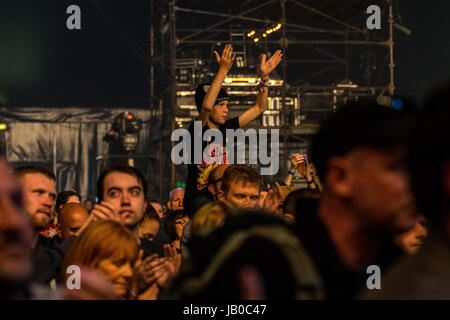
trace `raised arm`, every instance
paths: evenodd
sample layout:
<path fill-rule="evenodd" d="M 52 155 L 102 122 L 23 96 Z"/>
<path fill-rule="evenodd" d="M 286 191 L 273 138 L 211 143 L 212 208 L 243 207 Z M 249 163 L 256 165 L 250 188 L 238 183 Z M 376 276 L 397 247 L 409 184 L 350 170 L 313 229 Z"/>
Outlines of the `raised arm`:
<path fill-rule="evenodd" d="M 243 113 L 239 116 L 239 126 L 243 127 L 247 125 L 251 122 L 256 119 L 266 110 L 267 106 L 268 91 L 268 87 L 264 86 L 261 86 L 261 89 L 257 96 L 256 100 L 256 104 L 248 110 Z M 261 78 L 263 81 L 267 81 L 269 79 L 269 75 L 276 67 L 280 62 L 282 58 L 281 50 L 277 50 L 270 59 L 266 61 L 266 55 L 263 53 L 260 66 Z"/>
<path fill-rule="evenodd" d="M 219 70 L 216 75 L 208 91 L 205 96 L 203 101 L 201 110 L 199 115 L 197 119 L 202 121 L 202 128 L 206 125 L 208 119 L 218 95 L 221 88 L 222 84 L 231 68 L 236 57 L 236 55 L 233 55 L 233 49 L 231 44 L 227 44 L 224 49 L 220 57 L 216 50 L 214 53 L 219 64 Z"/>

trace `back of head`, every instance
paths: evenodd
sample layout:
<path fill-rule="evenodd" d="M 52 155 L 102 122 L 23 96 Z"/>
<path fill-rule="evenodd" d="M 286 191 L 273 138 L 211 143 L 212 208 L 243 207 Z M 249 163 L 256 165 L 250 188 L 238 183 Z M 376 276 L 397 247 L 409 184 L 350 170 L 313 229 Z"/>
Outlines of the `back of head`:
<path fill-rule="evenodd" d="M 225 194 L 229 191 L 232 183 L 236 183 L 251 184 L 256 185 L 260 188 L 262 183 L 262 179 L 257 170 L 252 167 L 248 165 L 232 165 L 225 170 L 222 180 L 222 190 Z"/>
<path fill-rule="evenodd" d="M 148 185 L 145 176 L 137 168 L 125 165 L 118 165 L 120 166 L 115 166 L 106 170 L 102 172 L 97 181 L 97 196 L 100 202 L 103 200 L 104 188 L 104 181 L 107 176 L 111 173 L 116 172 L 128 174 L 134 176 L 142 184 L 143 190 L 144 195 L 146 195 L 148 191 Z"/>
<path fill-rule="evenodd" d="M 449 215 L 450 206 L 449 202 L 450 158 L 450 82 L 439 88 L 426 99 L 421 112 L 418 116 L 413 132 L 408 159 L 408 165 L 411 177 L 411 182 L 416 201 L 419 211 L 425 215 L 435 225 L 440 226 L 444 218 Z"/>
<path fill-rule="evenodd" d="M 327 161 L 334 156 L 342 156 L 358 147 L 371 147 L 379 149 L 387 149 L 394 148 L 400 144 L 406 142 L 408 133 L 408 119 L 403 113 L 392 108 L 379 105 L 374 101 L 366 100 L 352 102 L 339 108 L 324 121 L 316 135 L 314 136 L 311 147 L 311 162 L 313 162 L 317 170 L 319 177 L 323 182 L 327 167 Z"/>
<path fill-rule="evenodd" d="M 84 215 L 87 217 L 89 214 L 87 210 L 83 205 L 76 203 L 68 203 L 64 205 L 60 211 L 60 213 L 58 221 L 60 222 L 64 222 L 64 221 L 68 216 L 76 214 Z"/>
<path fill-rule="evenodd" d="M 291 214 L 295 216 L 297 212 L 296 210 L 297 208 L 298 201 L 301 199 L 319 199 L 320 197 L 320 192 L 307 189 L 297 189 L 289 193 L 289 194 L 284 201 L 283 208 L 283 212 Z"/>
<path fill-rule="evenodd" d="M 79 197 L 77 198 L 80 199 L 80 196 L 76 191 L 72 190 L 66 190 L 68 191 L 63 191 L 59 193 L 56 200 L 56 204 L 55 209 L 58 214 L 60 211 L 60 206 L 67 203 L 68 199 L 73 196 Z"/>
<path fill-rule="evenodd" d="M 103 220 L 93 222 L 78 236 L 63 262 L 63 275 L 68 266 L 73 265 L 92 267 L 97 268 L 99 263 L 105 259 L 114 259 L 118 258 L 133 261 L 137 258 L 137 244 L 132 234 L 126 227 L 115 221 Z"/>
<path fill-rule="evenodd" d="M 201 110 L 204 98 L 205 97 L 208 90 L 209 90 L 210 84 L 201 84 L 197 87 L 195 95 L 195 102 L 197 110 L 199 113 Z M 217 104 L 221 102 L 221 101 L 230 100 L 228 93 L 225 90 L 221 88 L 214 104 Z"/>
<path fill-rule="evenodd" d="M 196 213 L 192 221 L 191 226 L 191 233 L 196 234 L 203 230 L 215 227 L 219 227 L 223 224 L 228 213 L 229 208 L 224 202 L 220 201 L 214 201 L 216 202 L 211 202 L 205 205 L 199 210 Z"/>

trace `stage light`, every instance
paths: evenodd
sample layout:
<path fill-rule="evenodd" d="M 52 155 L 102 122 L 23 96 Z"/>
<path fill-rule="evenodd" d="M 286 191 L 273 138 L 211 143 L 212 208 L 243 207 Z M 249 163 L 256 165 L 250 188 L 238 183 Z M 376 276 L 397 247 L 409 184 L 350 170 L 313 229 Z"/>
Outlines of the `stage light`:
<path fill-rule="evenodd" d="M 255 43 L 259 42 L 259 38 L 255 38 L 254 41 Z"/>
<path fill-rule="evenodd" d="M 399 98 L 395 98 L 392 102 L 392 107 L 396 110 L 400 110 L 402 109 L 404 104 L 403 100 Z"/>
<path fill-rule="evenodd" d="M 0 123 L 0 131 L 6 131 L 8 129 L 8 125 L 5 123 Z"/>
<path fill-rule="evenodd" d="M 268 36 L 266 35 L 268 34 L 264 33 L 262 35 L 264 38 Z"/>
<path fill-rule="evenodd" d="M 255 33 L 255 30 L 253 30 L 246 35 L 249 37 L 253 37 L 251 36 L 255 35 L 256 31 Z"/>

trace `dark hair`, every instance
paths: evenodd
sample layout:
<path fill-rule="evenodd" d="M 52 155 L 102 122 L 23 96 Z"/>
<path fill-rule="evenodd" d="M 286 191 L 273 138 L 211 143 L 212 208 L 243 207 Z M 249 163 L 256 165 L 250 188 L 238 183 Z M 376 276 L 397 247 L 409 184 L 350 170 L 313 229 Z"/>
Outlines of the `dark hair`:
<path fill-rule="evenodd" d="M 204 98 L 205 97 L 208 90 L 206 90 L 205 86 L 209 86 L 211 84 L 201 84 L 197 87 L 195 95 L 195 102 L 197 110 L 199 113 L 201 111 Z M 215 104 L 214 102 L 215 105 L 221 102 L 221 101 L 230 100 L 228 93 L 223 89 L 221 88 L 216 99 Z"/>
<path fill-rule="evenodd" d="M 113 172 L 118 172 L 128 174 L 136 177 L 141 184 L 143 188 L 144 197 L 146 196 L 148 189 L 147 181 L 142 173 L 137 169 L 133 167 L 125 165 L 120 165 L 108 169 L 102 172 L 97 181 L 97 195 L 98 201 L 102 201 L 103 199 L 104 188 L 103 184 L 105 179 L 107 175 Z"/>
<path fill-rule="evenodd" d="M 14 173 L 17 177 L 21 178 L 27 174 L 32 173 L 38 173 L 43 175 L 52 180 L 56 181 L 56 177 L 54 173 L 50 170 L 47 168 L 40 166 L 30 165 L 32 166 L 24 166 L 17 168 L 14 169 Z"/>
<path fill-rule="evenodd" d="M 353 102 L 339 108 L 324 121 L 316 135 L 313 138 L 311 148 L 311 160 L 314 164 L 320 179 L 324 182 L 324 178 L 326 171 L 327 161 L 334 156 L 342 156 L 357 147 L 365 146 L 386 149 L 393 148 L 407 141 L 409 118 L 403 113 L 392 108 L 379 105 L 374 101 L 365 100 Z"/>
<path fill-rule="evenodd" d="M 151 204 L 149 203 L 145 212 L 144 213 L 142 221 L 147 220 L 154 220 L 159 222 L 160 220 L 159 216 L 157 212 Z"/>
<path fill-rule="evenodd" d="M 411 177 L 411 182 L 417 205 L 420 212 L 424 214 L 434 225 L 439 226 L 441 223 L 445 213 L 449 210 L 449 197 L 444 185 L 443 174 L 444 167 L 450 163 L 450 90 L 450 82 L 431 93 L 426 99 L 422 109 L 422 112 L 418 114 L 416 122 L 414 126 L 408 156 L 408 166 Z"/>
<path fill-rule="evenodd" d="M 320 197 L 320 191 L 316 190 L 318 191 L 307 189 L 296 189 L 288 194 L 283 204 L 283 211 L 284 213 L 288 213 L 293 215 L 296 216 L 297 211 L 297 204 L 300 199 L 319 199 Z"/>
<path fill-rule="evenodd" d="M 68 191 L 63 191 L 59 193 L 56 200 L 55 210 L 59 215 L 60 211 L 60 206 L 66 204 L 70 196 L 76 196 L 81 200 L 80 196 L 76 191 L 72 190 L 66 190 Z"/>
<path fill-rule="evenodd" d="M 175 224 L 176 224 L 176 220 L 181 219 L 188 216 L 187 212 L 183 210 L 174 210 L 176 211 L 169 210 L 166 215 L 164 226 L 167 234 L 172 241 L 174 240 L 178 240 L 178 236 L 177 236 Z"/>
<path fill-rule="evenodd" d="M 252 167 L 248 165 L 232 165 L 225 170 L 222 180 L 222 190 L 226 193 L 228 192 L 232 182 L 239 182 L 241 181 L 247 183 L 258 185 L 261 189 L 262 179 L 258 172 Z"/>

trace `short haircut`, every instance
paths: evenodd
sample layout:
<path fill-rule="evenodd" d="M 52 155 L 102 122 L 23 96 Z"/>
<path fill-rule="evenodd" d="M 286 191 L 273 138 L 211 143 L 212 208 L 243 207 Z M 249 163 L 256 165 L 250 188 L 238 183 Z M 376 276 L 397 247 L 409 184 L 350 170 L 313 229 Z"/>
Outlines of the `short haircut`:
<path fill-rule="evenodd" d="M 225 170 L 222 180 L 222 188 L 223 192 L 227 193 L 230 189 L 231 184 L 234 182 L 241 182 L 247 184 L 247 183 L 256 185 L 261 189 L 262 179 L 258 172 L 253 167 L 246 165 L 232 165 Z"/>
<path fill-rule="evenodd" d="M 287 213 L 296 216 L 297 210 L 297 205 L 299 200 L 302 199 L 319 199 L 320 197 L 320 191 L 316 190 L 304 189 L 297 189 L 293 191 L 289 193 L 289 194 L 286 198 L 283 204 L 283 213 Z"/>
<path fill-rule="evenodd" d="M 160 219 L 158 214 L 157 212 L 152 205 L 148 204 L 147 207 L 146 211 L 144 213 L 143 218 L 141 222 L 142 222 L 145 220 L 154 220 L 159 222 Z"/>
<path fill-rule="evenodd" d="M 221 226 L 224 222 L 228 214 L 229 209 L 228 205 L 224 202 L 220 201 L 215 201 L 206 204 L 199 209 L 194 216 L 191 223 L 191 230 L 192 234 L 197 234 L 203 230 L 215 227 Z"/>
<path fill-rule="evenodd" d="M 167 234 L 172 241 L 174 240 L 178 240 L 178 236 L 176 232 L 176 226 L 175 228 L 176 220 L 181 219 L 185 217 L 188 217 L 188 213 L 186 211 L 182 210 L 177 210 L 173 211 L 171 210 L 167 212 L 164 225 Z"/>
<path fill-rule="evenodd" d="M 450 207 L 448 194 L 445 188 L 443 174 L 445 166 L 449 166 L 450 160 L 450 81 L 447 84 L 437 89 L 429 95 L 425 101 L 421 112 L 417 115 L 417 119 L 412 131 L 412 135 L 408 158 L 408 166 L 411 177 L 411 182 L 417 205 L 419 210 L 425 217 L 429 218 L 431 223 L 436 226 L 440 226 L 444 218 Z"/>
<path fill-rule="evenodd" d="M 50 170 L 47 168 L 40 166 L 30 165 L 32 166 L 25 166 L 19 167 L 14 169 L 14 173 L 17 177 L 22 178 L 27 174 L 34 173 L 38 173 L 43 175 L 52 180 L 56 181 L 56 177 L 54 173 Z"/>
<path fill-rule="evenodd" d="M 68 200 L 71 196 L 76 196 L 81 200 L 80 196 L 76 191 L 72 190 L 67 190 L 59 193 L 56 200 L 55 211 L 58 213 L 60 213 L 60 211 L 59 207 L 62 205 L 66 204 Z"/>
<path fill-rule="evenodd" d="M 315 166 L 320 179 L 324 182 L 324 178 L 327 168 L 327 161 L 334 156 L 342 156 L 358 147 L 371 147 L 383 149 L 390 149 L 407 142 L 409 118 L 405 114 L 392 108 L 379 105 L 374 101 L 368 100 L 362 100 L 360 101 L 352 102 L 339 108 L 335 112 L 325 119 L 316 135 L 313 138 L 311 146 L 311 159 Z"/>
<path fill-rule="evenodd" d="M 210 86 L 210 84 L 201 84 L 197 87 L 195 95 L 195 102 L 197 110 L 200 114 L 200 112 L 202 108 L 203 101 L 206 94 L 209 89 L 208 86 Z M 221 88 L 214 104 L 215 105 L 221 102 L 222 101 L 230 100 L 230 98 L 227 92 L 222 88 Z"/>
<path fill-rule="evenodd" d="M 143 174 L 137 169 L 133 167 L 124 165 L 120 165 L 108 169 L 102 172 L 98 179 L 97 184 L 97 195 L 98 201 L 102 201 L 103 199 L 104 188 L 103 184 L 105 179 L 107 175 L 114 172 L 118 172 L 128 174 L 136 177 L 141 184 L 143 188 L 144 197 L 148 191 L 148 187 L 147 182 Z"/>

